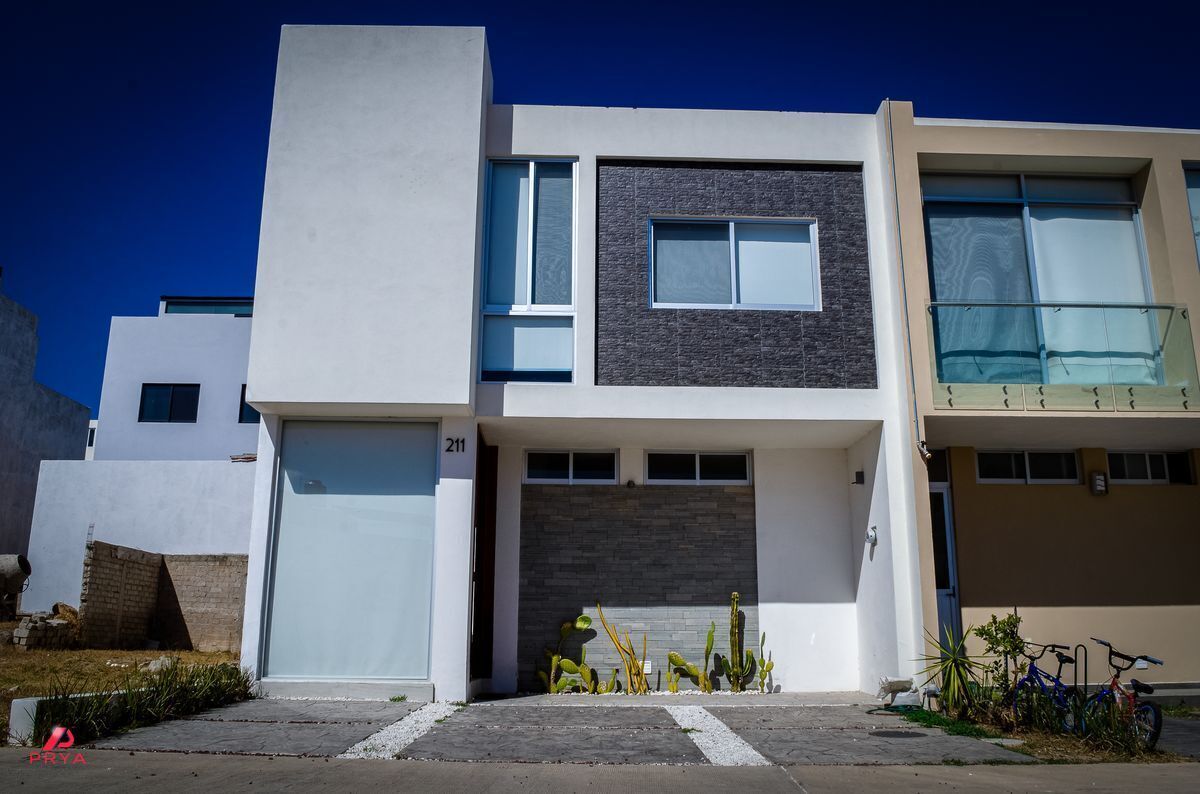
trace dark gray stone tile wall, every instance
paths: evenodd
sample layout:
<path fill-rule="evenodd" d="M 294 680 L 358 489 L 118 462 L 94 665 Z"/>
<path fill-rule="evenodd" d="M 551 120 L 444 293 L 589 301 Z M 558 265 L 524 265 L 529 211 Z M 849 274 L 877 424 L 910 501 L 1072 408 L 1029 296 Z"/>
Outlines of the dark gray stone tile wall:
<path fill-rule="evenodd" d="M 600 385 L 704 386 L 751 386 L 821 388 L 876 388 L 876 370 L 862 169 L 856 166 L 827 166 L 629 161 L 603 161 L 598 165 L 596 382 Z M 700 217 L 814 217 L 817 221 L 823 310 L 816 312 L 649 308 L 648 222 L 652 216 L 689 215 Z"/>
<path fill-rule="evenodd" d="M 548 667 L 542 650 L 557 643 L 559 624 L 582 613 L 593 617 L 593 632 L 578 636 L 566 649 L 568 657 L 579 660 L 579 638 L 586 643 L 588 664 L 608 678 L 620 661 L 596 614 L 595 603 L 599 599 L 608 620 L 629 633 L 640 653 L 643 632 L 648 634 L 647 657 L 652 663 L 651 686 L 655 684 L 671 649 L 699 666 L 710 622 L 716 622 L 714 651 L 725 654 L 729 646 L 729 595 L 738 590 L 746 620 L 744 642 L 757 648 L 757 571 L 753 486 L 645 486 L 632 489 L 622 486 L 523 485 L 521 515 L 518 663 L 518 685 L 523 692 L 542 689 L 535 670 Z M 693 688 L 685 678 L 680 688 Z"/>

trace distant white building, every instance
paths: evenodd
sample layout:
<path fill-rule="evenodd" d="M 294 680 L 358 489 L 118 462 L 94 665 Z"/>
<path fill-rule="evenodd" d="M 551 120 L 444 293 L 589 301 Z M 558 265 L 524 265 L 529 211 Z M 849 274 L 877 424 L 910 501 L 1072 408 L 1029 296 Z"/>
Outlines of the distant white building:
<path fill-rule="evenodd" d="M 56 600 L 78 605 L 85 546 L 89 538 L 166 554 L 243 554 L 247 552 L 254 464 L 230 460 L 256 451 L 260 415 L 244 401 L 253 298 L 248 297 L 161 297 L 157 316 L 112 318 L 98 420 L 89 429 L 85 461 L 49 460 L 42 463 L 33 513 L 28 556 L 34 570 L 20 604 L 28 611 L 48 609 Z"/>

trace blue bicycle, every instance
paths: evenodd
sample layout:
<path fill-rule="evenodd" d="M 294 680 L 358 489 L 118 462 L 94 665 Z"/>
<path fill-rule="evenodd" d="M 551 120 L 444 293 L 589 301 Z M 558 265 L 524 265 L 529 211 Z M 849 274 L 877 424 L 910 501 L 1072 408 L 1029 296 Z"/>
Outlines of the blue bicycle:
<path fill-rule="evenodd" d="M 1064 652 L 1070 650 L 1068 646 L 1053 644 L 1044 645 L 1027 641 L 1026 650 L 1022 654 L 1029 662 L 1027 672 L 1016 684 L 1009 696 L 1008 705 L 1012 706 L 1017 722 L 1023 724 L 1032 724 L 1039 721 L 1055 723 L 1045 727 L 1055 727 L 1069 733 L 1075 732 L 1083 704 L 1083 695 L 1077 687 L 1064 685 L 1061 678 L 1063 666 L 1075 664 L 1075 658 Z M 1037 663 L 1048 653 L 1053 653 L 1058 663 L 1058 670 L 1052 675 L 1038 667 Z"/>

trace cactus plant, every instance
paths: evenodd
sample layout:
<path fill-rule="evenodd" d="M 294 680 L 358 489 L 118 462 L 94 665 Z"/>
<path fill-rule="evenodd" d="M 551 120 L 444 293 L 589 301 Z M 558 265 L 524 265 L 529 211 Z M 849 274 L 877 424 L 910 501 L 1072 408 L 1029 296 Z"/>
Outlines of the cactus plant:
<path fill-rule="evenodd" d="M 647 640 L 647 636 L 643 634 L 643 647 L 640 659 L 637 655 L 635 646 L 626 631 L 623 641 L 618 631 L 607 622 L 599 603 L 597 603 L 597 610 L 603 626 L 619 655 L 625 670 L 627 690 L 635 694 L 649 694 L 649 684 L 645 675 L 645 664 Z"/>
<path fill-rule="evenodd" d="M 673 651 L 668 654 L 669 668 L 673 668 L 677 676 L 675 684 L 684 673 L 705 693 L 712 693 L 713 687 L 709 672 L 709 661 L 712 655 L 715 632 L 715 622 L 711 622 L 706 641 L 703 666 L 699 667 L 687 661 L 678 653 Z"/>
<path fill-rule="evenodd" d="M 573 633 L 587 630 L 591 625 L 591 618 L 585 615 L 580 615 L 573 620 L 563 622 L 559 629 L 560 637 L 555 649 L 548 648 L 544 651 L 546 658 L 550 660 L 550 671 L 539 670 L 538 675 L 546 689 L 551 694 L 560 693 L 570 688 L 579 687 L 585 691 L 594 691 L 592 672 L 584 663 L 587 650 L 581 647 L 581 658 L 579 664 L 562 656 L 562 643 Z M 560 679 L 559 670 L 569 675 L 581 677 L 577 679 Z"/>
<path fill-rule="evenodd" d="M 774 666 L 774 661 L 765 654 L 765 641 L 766 633 L 762 632 L 760 641 L 759 652 L 758 686 L 760 693 L 766 692 L 766 681 Z"/>
<path fill-rule="evenodd" d="M 753 650 L 743 650 L 741 626 L 741 617 L 739 609 L 740 594 L 736 591 L 731 594 L 730 619 L 730 654 L 722 658 L 721 665 L 730 686 L 731 692 L 744 692 L 745 685 L 752 681 L 755 664 Z"/>

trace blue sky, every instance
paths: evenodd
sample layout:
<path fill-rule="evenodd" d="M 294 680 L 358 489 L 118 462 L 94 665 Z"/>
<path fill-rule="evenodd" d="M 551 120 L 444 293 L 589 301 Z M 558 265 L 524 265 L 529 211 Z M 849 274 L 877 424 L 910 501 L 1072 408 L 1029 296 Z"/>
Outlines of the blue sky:
<path fill-rule="evenodd" d="M 253 290 L 261 196 L 279 26 L 286 23 L 483 25 L 487 27 L 497 102 L 860 112 L 873 112 L 884 97 L 913 100 L 919 115 L 1200 127 L 1198 58 L 1200 3 L 1061 3 L 1047 2 L 831 4 L 792 2 L 585 3 L 271 2 L 112 3 L 27 1 L 6 3 L 0 13 L 0 252 L 4 292 L 40 315 L 39 380 L 97 409 L 110 316 L 155 313 L 159 294 L 249 294 Z"/>

